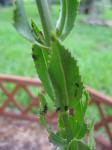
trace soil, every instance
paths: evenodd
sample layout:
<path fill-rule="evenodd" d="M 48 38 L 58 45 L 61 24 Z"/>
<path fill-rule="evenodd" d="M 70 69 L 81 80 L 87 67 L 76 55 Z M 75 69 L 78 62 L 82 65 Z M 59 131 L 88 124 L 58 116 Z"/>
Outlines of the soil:
<path fill-rule="evenodd" d="M 0 150 L 56 150 L 56 147 L 50 143 L 49 143 L 48 139 L 48 135 L 46 130 L 39 125 L 38 123 L 34 122 L 32 122 L 20 120 L 4 117 L 0 117 Z M 97 146 L 97 150 L 102 150 L 102 148 L 98 147 Z"/>
<path fill-rule="evenodd" d="M 56 150 L 56 149 L 52 144 L 48 142 L 47 133 L 45 129 L 41 127 L 40 126 L 38 123 L 34 122 L 24 121 L 8 118 L 0 117 L 0 150 Z"/>

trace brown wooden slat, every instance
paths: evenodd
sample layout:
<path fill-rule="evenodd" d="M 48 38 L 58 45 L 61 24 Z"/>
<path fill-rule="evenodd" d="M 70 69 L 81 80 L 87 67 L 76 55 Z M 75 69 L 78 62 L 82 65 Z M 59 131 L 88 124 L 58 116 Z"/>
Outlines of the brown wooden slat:
<path fill-rule="evenodd" d="M 103 120 L 100 121 L 95 124 L 95 129 L 96 131 L 100 129 L 98 128 L 101 128 L 103 125 L 103 123 L 105 121 L 107 125 L 108 124 L 112 123 L 112 116 L 108 116 L 103 119 L 105 120 L 103 122 Z"/>
<path fill-rule="evenodd" d="M 33 79 L 32 79 L 28 77 L 12 76 L 13 75 L 2 75 L 1 73 L 0 77 L 0 81 L 10 83 L 17 83 L 21 84 L 25 85 L 23 84 L 30 85 L 41 87 L 42 85 L 40 81 L 41 80 Z"/>
<path fill-rule="evenodd" d="M 103 123 L 104 129 L 105 127 L 106 133 L 107 133 L 110 140 L 111 145 L 112 147 L 112 135 L 109 127 L 107 122 L 105 122 L 105 116 L 100 104 L 97 105 L 97 106 L 101 116 L 101 119 Z"/>
<path fill-rule="evenodd" d="M 92 100 L 93 100 L 93 103 L 102 103 L 108 105 L 110 107 L 112 107 L 112 98 L 109 97 L 104 95 L 105 94 L 100 93 L 93 89 L 87 86 L 86 87 L 90 95 Z"/>

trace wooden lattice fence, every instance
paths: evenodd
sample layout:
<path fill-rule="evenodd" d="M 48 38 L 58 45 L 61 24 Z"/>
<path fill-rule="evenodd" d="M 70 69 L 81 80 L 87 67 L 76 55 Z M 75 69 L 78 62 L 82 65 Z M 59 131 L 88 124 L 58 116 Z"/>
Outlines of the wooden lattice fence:
<path fill-rule="evenodd" d="M 37 92 L 33 92 L 32 88 L 34 89 L 43 90 L 42 87 L 42 86 L 39 80 L 35 79 L 20 77 L 8 76 L 0 75 L 0 116 L 11 117 L 25 120 L 34 121 L 38 121 L 38 112 L 35 110 L 38 110 L 39 104 L 39 100 Z M 103 149 L 108 150 L 112 150 L 112 115 L 109 115 L 105 114 L 105 109 L 103 109 L 105 105 L 108 108 L 106 109 L 112 108 L 112 99 L 97 92 L 89 87 L 87 87 L 88 92 L 90 93 L 91 99 L 91 105 L 95 105 L 98 112 L 100 116 L 100 120 L 96 122 L 95 127 L 96 133 L 102 128 L 104 128 L 104 137 L 103 135 L 97 136 L 95 136 L 96 142 Z M 52 113 L 49 113 L 46 117 L 48 123 L 52 123 L 55 127 L 56 126 L 57 120 L 57 116 L 56 112 Z M 26 99 L 29 100 L 25 103 L 27 103 L 27 105 L 23 103 L 22 104 L 23 100 L 21 101 L 18 100 L 21 98 L 21 89 L 23 93 L 23 91 L 27 98 L 23 99 L 26 100 Z"/>

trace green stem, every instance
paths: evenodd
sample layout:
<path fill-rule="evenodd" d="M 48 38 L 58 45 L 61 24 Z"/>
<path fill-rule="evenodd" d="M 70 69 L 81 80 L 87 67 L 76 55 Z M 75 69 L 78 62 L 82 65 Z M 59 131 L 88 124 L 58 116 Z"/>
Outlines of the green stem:
<path fill-rule="evenodd" d="M 36 0 L 37 5 L 39 13 L 41 20 L 42 25 L 45 37 L 47 45 L 49 45 L 49 41 L 50 35 L 53 29 L 52 22 L 51 23 L 51 18 L 49 10 L 49 8 L 47 0 Z"/>
<path fill-rule="evenodd" d="M 56 27 L 59 33 L 58 32 L 59 36 L 61 35 L 64 28 L 66 16 L 66 1 L 65 0 L 61 0 L 60 2 L 61 6 L 60 11 L 61 9 L 59 19 L 58 18 L 57 26 Z"/>

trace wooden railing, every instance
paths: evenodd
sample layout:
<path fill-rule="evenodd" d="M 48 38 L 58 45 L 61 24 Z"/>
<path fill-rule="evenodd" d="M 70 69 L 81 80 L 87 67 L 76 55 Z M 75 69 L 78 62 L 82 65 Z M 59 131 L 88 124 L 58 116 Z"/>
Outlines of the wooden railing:
<path fill-rule="evenodd" d="M 39 106 L 39 100 L 37 92 L 33 92 L 32 88 L 40 90 L 43 90 L 41 84 L 39 80 L 35 79 L 21 77 L 9 76 L 0 75 L 0 115 L 3 116 L 7 117 L 7 116 L 20 119 L 34 121 L 38 121 L 38 112 L 33 113 L 33 111 L 34 107 L 37 111 L 37 109 Z M 96 141 L 96 143 L 102 147 L 102 150 L 112 150 L 112 127 L 110 126 L 112 122 L 112 115 L 105 115 L 105 111 L 102 107 L 103 105 L 108 107 L 109 110 L 110 106 L 112 109 L 112 99 L 102 94 L 101 94 L 94 90 L 89 87 L 87 87 L 87 89 L 91 97 L 91 104 L 96 106 L 98 111 L 100 115 L 100 121 L 97 121 L 95 125 L 95 129 L 97 132 L 102 128 L 106 129 L 105 130 L 106 137 L 104 136 L 103 138 L 103 134 L 99 137 L 95 137 Z M 48 122 L 49 123 L 53 123 L 51 124 L 56 125 L 57 121 L 57 116 L 56 112 L 48 114 L 47 114 L 46 118 Z M 20 92 L 21 90 L 24 91 L 25 95 L 26 95 L 28 100 L 27 104 L 24 105 L 20 100 L 21 93 Z M 25 100 L 24 98 L 23 102 Z M 105 139 L 107 138 L 108 140 Z"/>

